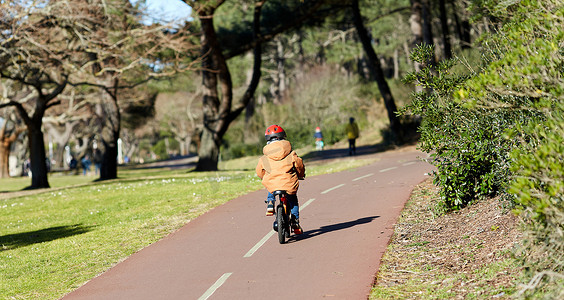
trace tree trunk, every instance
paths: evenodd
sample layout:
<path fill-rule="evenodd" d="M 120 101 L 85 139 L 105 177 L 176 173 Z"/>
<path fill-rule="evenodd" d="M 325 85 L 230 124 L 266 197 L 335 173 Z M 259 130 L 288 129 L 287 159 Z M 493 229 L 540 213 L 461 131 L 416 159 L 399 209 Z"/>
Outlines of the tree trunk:
<path fill-rule="evenodd" d="M 441 21 L 442 37 L 443 42 L 444 56 L 446 59 L 450 59 L 452 56 L 452 51 L 450 41 L 450 35 L 448 25 L 448 19 L 446 11 L 446 7 L 445 0 L 439 0 L 440 16 Z"/>
<path fill-rule="evenodd" d="M 226 117 L 229 112 L 224 109 L 230 109 L 232 100 L 232 84 L 230 74 L 218 42 L 213 23 L 213 14 L 214 10 L 207 12 L 200 12 L 200 18 L 202 29 L 201 43 L 203 59 L 202 63 L 203 67 L 202 76 L 203 94 L 203 105 L 204 125 L 200 147 L 198 152 L 199 160 L 196 169 L 198 171 L 214 171 L 218 169 L 219 149 L 224 134 L 226 130 L 225 125 Z M 221 99 L 217 86 L 221 84 L 222 90 Z"/>
<path fill-rule="evenodd" d="M 286 89 L 286 85 L 285 62 L 285 57 L 284 48 L 282 40 L 279 36 L 276 40 L 276 62 L 277 68 L 276 79 L 276 83 L 275 103 L 282 103 Z"/>
<path fill-rule="evenodd" d="M 16 139 L 18 135 L 21 131 L 17 128 L 8 131 L 8 124 L 9 120 L 4 117 L 4 122 L 0 129 L 0 178 L 10 178 L 9 171 L 9 162 L 10 150 L 13 143 Z"/>
<path fill-rule="evenodd" d="M 202 55 L 203 112 L 204 123 L 200 147 L 198 151 L 199 159 L 195 171 L 213 171 L 218 169 L 218 162 L 221 143 L 224 135 L 232 121 L 241 114 L 252 98 L 260 80 L 261 46 L 258 42 L 254 50 L 253 77 L 246 91 L 237 105 L 233 107 L 233 98 L 231 76 L 225 58 L 219 45 L 213 23 L 213 16 L 215 9 L 224 2 L 220 0 L 215 7 L 203 7 L 197 9 L 202 29 L 201 41 Z M 255 3 L 253 29 L 256 40 L 260 33 L 260 12 L 265 1 L 260 1 Z M 218 84 L 221 89 L 221 99 L 218 90 Z"/>
<path fill-rule="evenodd" d="M 432 28 L 432 18 L 430 1 L 428 0 L 421 0 L 422 21 L 423 27 L 423 42 L 427 44 L 428 45 L 432 45 L 434 44 Z"/>
<path fill-rule="evenodd" d="M 297 33 L 298 37 L 298 59 L 299 65 L 297 69 L 298 69 L 296 76 L 299 79 L 303 78 L 303 77 L 305 73 L 305 68 L 306 64 L 305 53 L 303 46 L 303 37 L 304 35 L 302 30 L 298 29 Z"/>
<path fill-rule="evenodd" d="M 394 49 L 393 58 L 393 68 L 394 74 L 393 76 L 396 80 L 400 78 L 399 69 L 399 49 L 395 48 L 397 49 Z"/>
<path fill-rule="evenodd" d="M 202 136 L 198 153 L 199 157 L 196 169 L 198 171 L 214 171 L 218 170 L 219 151 L 220 147 L 221 139 L 217 137 L 214 137 L 212 132 L 204 129 Z"/>
<path fill-rule="evenodd" d="M 35 108 L 31 118 L 21 103 L 15 102 L 10 102 L 9 105 L 14 106 L 26 125 L 28 136 L 28 142 L 30 153 L 30 160 L 32 176 L 31 186 L 26 189 L 49 188 L 46 160 L 46 156 L 44 140 L 44 136 L 42 130 L 42 124 L 45 111 L 51 106 L 59 104 L 58 100 L 53 101 L 64 89 L 67 83 L 66 81 L 61 84 L 59 84 L 48 94 L 44 94 L 42 89 L 38 87 L 38 96 L 35 100 Z"/>
<path fill-rule="evenodd" d="M 10 177 L 9 172 L 9 163 L 10 147 L 12 143 L 7 140 L 9 139 L 5 139 L 0 136 L 0 140 L 2 140 L 2 142 L 0 142 L 0 178 L 8 178 Z"/>
<path fill-rule="evenodd" d="M 41 127 L 42 123 L 41 118 L 34 118 L 31 123 L 31 126 L 28 126 L 29 143 L 30 153 L 30 160 L 32 176 L 32 182 L 29 188 L 33 189 L 38 188 L 49 188 L 46 163 L 46 155 L 44 141 L 44 136 Z"/>
<path fill-rule="evenodd" d="M 457 13 L 458 10 L 454 2 L 455 1 L 451 1 L 451 4 L 453 8 L 453 16 L 454 18 L 456 31 L 460 40 L 461 48 L 463 49 L 467 49 L 471 47 L 471 37 L 470 35 L 471 27 L 468 20 L 465 18 L 461 21 Z M 466 10 L 466 7 L 464 7 L 464 10 Z"/>
<path fill-rule="evenodd" d="M 9 172 L 9 163 L 10 147 L 11 143 L 0 142 L 0 178 L 8 178 L 10 177 Z"/>
<path fill-rule="evenodd" d="M 117 98 L 117 91 L 105 93 L 103 97 L 103 102 L 105 117 L 105 122 L 101 137 L 103 146 L 104 146 L 100 171 L 100 176 L 99 180 L 108 180 L 117 178 L 118 141 L 121 128 L 121 112 L 120 114 Z M 114 87 L 118 86 L 117 80 L 114 83 Z"/>
<path fill-rule="evenodd" d="M 110 139 L 101 139 L 104 147 L 104 151 L 102 157 L 102 162 L 100 170 L 100 176 L 99 180 L 106 180 L 113 179 L 117 178 L 117 172 L 118 142 L 118 138 L 114 136 Z"/>
<path fill-rule="evenodd" d="M 384 74 L 377 55 L 374 50 L 371 43 L 371 39 L 363 23 L 358 3 L 358 0 L 354 0 L 352 4 L 352 9 L 355 27 L 359 36 L 360 40 L 369 62 L 370 68 L 377 83 L 381 94 L 384 100 L 387 113 L 390 124 L 390 128 L 395 135 L 396 140 L 402 138 L 400 121 L 396 114 L 397 108 L 389 86 L 384 76 Z"/>
<path fill-rule="evenodd" d="M 413 36 L 413 40 L 412 45 L 415 46 L 419 45 L 423 43 L 423 30 L 422 11 L 422 7 L 421 0 L 411 0 L 411 15 L 409 20 L 411 29 Z"/>
<path fill-rule="evenodd" d="M 422 7 L 421 0 L 411 0 L 411 15 L 409 20 L 410 22 L 410 26 L 413 36 L 412 48 L 419 45 L 423 44 L 423 30 L 422 11 Z M 417 61 L 413 61 L 414 68 L 415 72 L 419 72 L 421 69 L 421 65 Z M 415 88 L 417 92 L 422 91 L 422 87 L 418 85 Z"/>
<path fill-rule="evenodd" d="M 406 56 L 406 61 L 409 66 L 412 66 L 412 63 L 415 70 L 415 67 L 414 62 L 411 61 L 410 54 L 409 46 L 406 40 L 403 44 L 403 49 Z"/>

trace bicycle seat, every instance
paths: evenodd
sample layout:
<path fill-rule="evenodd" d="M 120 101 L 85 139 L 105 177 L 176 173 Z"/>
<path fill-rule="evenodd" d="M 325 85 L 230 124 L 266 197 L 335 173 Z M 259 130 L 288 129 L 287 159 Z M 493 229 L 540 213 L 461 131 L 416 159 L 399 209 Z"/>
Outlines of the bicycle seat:
<path fill-rule="evenodd" d="M 284 190 L 277 190 L 272 193 L 274 195 L 279 195 L 284 194 L 287 192 Z"/>

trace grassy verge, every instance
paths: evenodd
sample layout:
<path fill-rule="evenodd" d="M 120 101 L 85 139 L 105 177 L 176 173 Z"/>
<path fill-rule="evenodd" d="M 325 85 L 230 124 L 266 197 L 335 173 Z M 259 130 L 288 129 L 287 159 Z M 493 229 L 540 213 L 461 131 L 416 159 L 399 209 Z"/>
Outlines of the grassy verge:
<path fill-rule="evenodd" d="M 97 177 L 91 176 L 86 176 L 78 175 L 74 176 L 56 175 L 49 175 L 49 181 L 51 188 L 57 188 L 76 185 L 85 184 L 92 182 Z M 0 179 L 0 193 L 7 193 L 21 190 L 27 187 L 31 184 L 31 179 L 28 177 L 16 177 L 12 178 L 4 178 Z"/>
<path fill-rule="evenodd" d="M 60 188 L 38 192 L 32 195 L 0 199 L 0 299 L 57 299 L 109 268 L 133 253 L 160 239 L 211 208 L 251 191 L 261 189 L 262 185 L 254 173 L 254 165 L 251 171 L 229 171 L 201 173 L 174 170 L 145 173 L 138 170 L 120 171 L 120 179 L 107 182 L 93 183 L 93 177 L 75 176 L 50 177 L 51 186 Z M 371 162 L 371 160 L 347 159 L 324 164 L 307 166 L 309 176 L 354 168 Z M 14 191 L 29 184 L 29 178 L 19 179 L 0 180 L 3 191 Z M 256 160 L 244 163 L 256 164 Z M 240 165 L 232 168 L 244 169 Z"/>
<path fill-rule="evenodd" d="M 462 210 L 445 215 L 436 211 L 433 200 L 440 196 L 429 179 L 415 189 L 396 225 L 394 234 L 382 261 L 370 299 L 508 299 L 516 290 L 516 280 L 521 277 L 522 271 L 519 263 L 512 254 L 521 239 L 515 216 L 507 210 L 499 199 L 485 200 Z"/>

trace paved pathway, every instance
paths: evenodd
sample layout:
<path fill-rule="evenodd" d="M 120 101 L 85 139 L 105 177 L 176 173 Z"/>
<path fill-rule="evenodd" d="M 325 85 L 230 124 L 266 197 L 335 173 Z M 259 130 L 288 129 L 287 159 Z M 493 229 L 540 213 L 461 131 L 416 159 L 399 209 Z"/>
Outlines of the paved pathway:
<path fill-rule="evenodd" d="M 262 190 L 235 199 L 206 213 L 160 241 L 138 252 L 68 295 L 64 299 L 322 299 L 365 299 L 369 293 L 382 256 L 393 232 L 393 227 L 413 187 L 425 179 L 433 167 L 417 158 L 427 155 L 417 151 L 376 153 L 379 162 L 349 171 L 306 178 L 301 184 L 299 195 L 301 210 L 301 223 L 305 234 L 291 237 L 289 243 L 281 245 L 271 228 L 274 217 L 264 217 L 266 192 Z"/>

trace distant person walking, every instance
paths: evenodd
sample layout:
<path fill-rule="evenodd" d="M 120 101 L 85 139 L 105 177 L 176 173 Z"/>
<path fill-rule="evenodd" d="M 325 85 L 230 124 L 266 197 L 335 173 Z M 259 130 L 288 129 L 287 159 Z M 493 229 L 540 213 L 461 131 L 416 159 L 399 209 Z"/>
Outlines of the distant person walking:
<path fill-rule="evenodd" d="M 71 174 L 73 174 L 77 175 L 78 173 L 78 162 L 75 158 L 75 157 L 71 155 L 71 158 L 69 163 L 69 167 Z"/>
<path fill-rule="evenodd" d="M 101 150 L 97 148 L 94 153 L 93 161 L 95 168 L 95 175 L 99 175 L 100 173 L 102 161 L 102 154 Z"/>
<path fill-rule="evenodd" d="M 83 175 L 87 175 L 90 171 L 91 162 L 88 155 L 86 155 L 82 158 L 81 162 L 83 169 Z"/>
<path fill-rule="evenodd" d="M 316 127 L 314 135 L 315 140 L 316 150 L 323 150 L 324 146 L 323 137 L 320 127 Z"/>
<path fill-rule="evenodd" d="M 349 156 L 355 155 L 356 153 L 356 140 L 359 136 L 359 129 L 353 117 L 351 117 L 345 129 L 349 143 Z"/>

